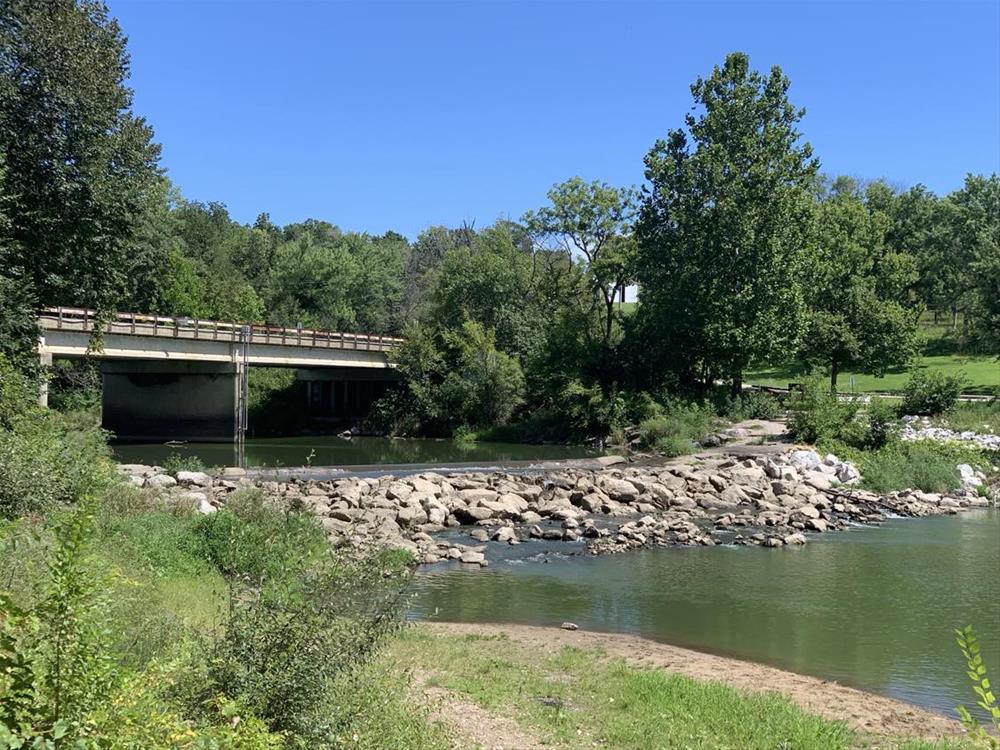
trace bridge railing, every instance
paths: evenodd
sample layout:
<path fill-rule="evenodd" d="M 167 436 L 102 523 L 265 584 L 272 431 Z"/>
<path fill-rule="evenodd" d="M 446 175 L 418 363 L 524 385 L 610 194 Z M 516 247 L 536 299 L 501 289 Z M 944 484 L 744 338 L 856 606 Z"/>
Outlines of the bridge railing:
<path fill-rule="evenodd" d="M 231 342 L 239 343 L 244 341 L 244 324 L 190 318 L 157 316 L 137 313 L 114 313 L 102 319 L 96 311 L 82 308 L 55 307 L 43 309 L 39 314 L 39 323 L 43 329 L 93 332 L 96 326 L 103 324 L 103 333 Z M 248 343 L 303 347 L 373 351 L 389 351 L 403 343 L 404 339 L 399 337 L 358 333 L 321 331 L 310 329 L 260 325 L 248 325 Z"/>

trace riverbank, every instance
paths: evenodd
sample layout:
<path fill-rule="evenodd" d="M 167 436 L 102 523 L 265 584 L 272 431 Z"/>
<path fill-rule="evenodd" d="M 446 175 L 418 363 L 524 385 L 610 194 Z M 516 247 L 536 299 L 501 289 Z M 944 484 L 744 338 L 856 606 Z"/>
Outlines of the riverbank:
<path fill-rule="evenodd" d="M 392 660 L 411 674 L 411 694 L 456 736 L 454 747 L 574 748 L 601 745 L 618 748 L 685 747 L 907 748 L 964 747 L 963 730 L 956 721 L 909 704 L 775 668 L 684 649 L 633 636 L 516 625 L 437 623 L 416 626 L 391 647 Z"/>

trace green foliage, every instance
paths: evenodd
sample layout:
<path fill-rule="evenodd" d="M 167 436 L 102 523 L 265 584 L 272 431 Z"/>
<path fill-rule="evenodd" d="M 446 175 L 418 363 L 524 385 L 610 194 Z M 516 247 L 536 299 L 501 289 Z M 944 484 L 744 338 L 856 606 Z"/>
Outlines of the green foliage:
<path fill-rule="evenodd" d="M 904 389 L 901 409 L 904 414 L 931 415 L 939 415 L 954 407 L 968 380 L 962 374 L 951 376 L 935 371 L 916 370 L 912 374 Z"/>
<path fill-rule="evenodd" d="M 868 404 L 866 425 L 867 433 L 863 439 L 864 448 L 880 449 L 895 442 L 901 427 L 898 410 L 898 405 L 886 399 L 873 398 Z"/>
<path fill-rule="evenodd" d="M 656 452 L 668 458 L 690 454 L 694 451 L 695 445 L 690 439 L 676 435 L 668 435 L 657 438 L 652 445 Z"/>
<path fill-rule="evenodd" d="M 635 211 L 636 191 L 632 189 L 618 189 L 598 181 L 586 183 L 578 176 L 552 188 L 548 194 L 550 205 L 524 215 L 523 222 L 529 231 L 543 241 L 554 241 L 567 255 L 584 258 L 585 274 L 593 299 L 590 312 L 599 320 L 600 339 L 605 348 L 611 347 L 620 328 L 616 305 L 635 276 L 635 242 L 632 234 Z"/>
<path fill-rule="evenodd" d="M 110 485 L 115 479 L 103 433 L 93 425 L 78 424 L 71 418 L 33 405 L 28 382 L 0 359 L 0 448 L 0 516 L 11 518 L 52 508 L 61 503 L 70 503 Z"/>
<path fill-rule="evenodd" d="M 55 542 L 48 568 L 48 584 L 43 601 L 30 612 L 14 606 L 9 597 L 0 598 L 0 680 L 0 722 L 10 734 L 5 739 L 9 747 L 17 747 L 15 738 L 25 744 L 54 742 L 85 737 L 89 731 L 86 718 L 110 696 L 117 675 L 107 647 L 108 636 L 107 625 L 102 619 L 103 605 L 100 583 L 87 567 L 85 556 L 93 525 L 93 503 L 87 501 L 65 517 L 55 530 Z"/>
<path fill-rule="evenodd" d="M 608 393 L 598 384 L 588 386 L 578 380 L 573 379 L 567 384 L 557 398 L 557 408 L 570 434 L 578 436 L 597 436 L 604 437 L 623 426 L 626 406 L 624 399 L 614 387 Z"/>
<path fill-rule="evenodd" d="M 968 625 L 955 631 L 958 645 L 966 662 L 967 674 L 972 684 L 973 690 L 977 697 L 977 704 L 988 716 L 995 735 L 1000 733 L 1000 704 L 994 694 L 982 657 L 980 643 L 972 625 Z M 961 705 L 956 708 L 963 725 L 971 738 L 982 746 L 995 749 L 1000 747 L 1000 740 L 995 736 L 991 736 L 965 706 Z"/>
<path fill-rule="evenodd" d="M 524 377 L 517 359 L 497 349 L 493 331 L 467 320 L 459 329 L 432 330 L 422 327 L 408 329 L 407 342 L 394 353 L 402 383 L 400 389 L 390 393 L 376 409 L 382 409 L 391 422 L 384 425 L 390 432 L 418 430 L 424 432 L 449 434 L 456 426 L 489 427 L 508 422 L 523 399 Z"/>
<path fill-rule="evenodd" d="M 203 472 L 207 468 L 203 461 L 196 455 L 173 452 L 167 456 L 163 463 L 163 467 L 166 472 L 171 474 L 175 474 L 180 471 L 188 471 Z"/>
<path fill-rule="evenodd" d="M 810 376 L 802 383 L 801 388 L 790 395 L 787 405 L 790 416 L 789 429 L 795 439 L 802 442 L 814 444 L 822 440 L 837 440 L 842 438 L 855 422 L 860 406 L 855 400 L 841 401 L 818 376 Z"/>
<path fill-rule="evenodd" d="M 743 417 L 747 419 L 770 420 L 776 419 L 782 412 L 782 406 L 778 399 L 770 394 L 762 391 L 744 391 L 741 395 Z"/>
<path fill-rule="evenodd" d="M 712 410 L 708 407 L 691 404 L 684 406 L 676 406 L 669 408 L 663 416 L 645 420 L 639 426 L 640 440 L 643 446 L 654 448 L 664 455 L 670 457 L 688 454 L 694 450 L 694 444 L 710 433 L 714 425 L 715 416 Z"/>
<path fill-rule="evenodd" d="M 13 244 L 5 268 L 21 269 L 41 304 L 85 305 L 105 310 L 112 308 L 127 286 L 127 278 L 136 265 L 135 246 L 145 212 L 157 189 L 159 147 L 152 143 L 152 128 L 131 112 L 132 92 L 125 84 L 130 71 L 123 33 L 102 2 L 92 1 L 45 3 L 17 0 L 0 5 L 0 46 L 4 51 L 0 65 L 0 161 L 5 169 L 5 208 Z"/>
<path fill-rule="evenodd" d="M 238 581 L 256 585 L 270 584 L 284 586 L 296 584 L 296 572 L 305 570 L 327 556 L 328 544 L 322 529 L 314 517 L 302 512 L 281 509 L 268 502 L 259 490 L 239 490 L 228 497 L 225 509 L 198 518 L 193 533 L 201 542 L 204 557 L 226 577 Z"/>
<path fill-rule="evenodd" d="M 833 185 L 832 192 L 817 208 L 815 251 L 806 266 L 803 287 L 807 292 L 807 327 L 802 339 L 801 356 L 807 363 L 826 366 L 830 371 L 832 388 L 836 388 L 838 373 L 846 367 L 861 372 L 881 375 L 889 368 L 905 364 L 915 354 L 918 302 L 909 292 L 918 277 L 915 260 L 908 254 L 895 251 L 885 243 L 890 220 L 874 196 L 884 186 L 877 184 L 870 187 L 867 195 L 862 195 L 853 180 L 840 177 Z"/>
<path fill-rule="evenodd" d="M 914 443 L 899 443 L 869 454 L 860 454 L 857 460 L 863 479 L 863 486 L 875 492 L 884 493 L 904 489 L 917 489 L 927 492 L 942 493 L 954 490 L 961 486 L 961 479 L 957 467 L 958 462 L 953 454 L 929 443 L 918 442 Z"/>
<path fill-rule="evenodd" d="M 227 577 L 230 587 L 228 619 L 204 669 L 191 683 L 193 706 L 202 705 L 213 695 L 225 695 L 266 722 L 271 731 L 287 734 L 295 747 L 311 747 L 328 743 L 341 724 L 351 720 L 334 706 L 335 686 L 368 663 L 380 645 L 398 627 L 412 568 L 410 557 L 381 552 L 359 560 L 331 556 L 322 529 L 312 517 L 279 511 L 248 495 L 238 504 L 236 514 L 223 511 L 209 517 L 200 525 L 211 557 Z"/>
<path fill-rule="evenodd" d="M 747 54 L 733 53 L 706 79 L 698 79 L 690 88 L 699 111 L 686 117 L 686 130 L 674 130 L 654 145 L 645 159 L 648 187 L 637 227 L 639 245 L 637 272 L 643 296 L 638 311 L 639 326 L 651 368 L 676 371 L 687 379 L 699 378 L 708 385 L 718 378 L 731 380 L 737 392 L 744 373 L 752 364 L 781 357 L 797 344 L 802 308 L 800 277 L 804 248 L 808 246 L 813 205 L 810 193 L 818 167 L 808 144 L 801 144 L 797 125 L 803 114 L 787 100 L 789 81 L 776 66 L 767 75 L 751 70 Z"/>

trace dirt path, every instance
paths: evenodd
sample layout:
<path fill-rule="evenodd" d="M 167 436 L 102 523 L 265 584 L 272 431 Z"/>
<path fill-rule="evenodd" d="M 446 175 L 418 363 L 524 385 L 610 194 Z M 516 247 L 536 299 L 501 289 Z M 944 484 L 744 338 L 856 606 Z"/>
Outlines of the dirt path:
<path fill-rule="evenodd" d="M 633 665 L 659 668 L 698 679 L 717 679 L 743 690 L 780 692 L 788 696 L 804 710 L 834 720 L 844 721 L 855 730 L 875 735 L 892 735 L 930 738 L 953 737 L 964 733 L 957 721 L 910 704 L 843 686 L 839 684 L 762 665 L 703 653 L 656 642 L 634 636 L 516 625 L 434 623 L 429 625 L 432 630 L 448 634 L 504 635 L 541 653 L 553 654 L 565 646 L 601 650 L 611 657 L 621 657 Z M 522 735 L 521 740 L 529 744 L 512 746 L 508 727 L 497 734 L 489 733 L 481 737 L 476 731 L 487 726 L 476 719 L 462 720 L 473 733 L 469 735 L 486 748 L 495 748 L 489 742 L 508 740 L 507 748 L 516 747 L 534 748 L 533 740 Z M 462 711 L 448 710 L 447 714 L 453 718 Z"/>
<path fill-rule="evenodd" d="M 427 673 L 416 672 L 412 676 L 412 687 L 418 700 L 429 709 L 429 721 L 441 722 L 451 733 L 453 750 L 469 750 L 474 747 L 484 750 L 545 750 L 552 747 L 540 744 L 537 739 L 528 734 L 512 719 L 491 713 L 451 690 L 427 685 Z"/>

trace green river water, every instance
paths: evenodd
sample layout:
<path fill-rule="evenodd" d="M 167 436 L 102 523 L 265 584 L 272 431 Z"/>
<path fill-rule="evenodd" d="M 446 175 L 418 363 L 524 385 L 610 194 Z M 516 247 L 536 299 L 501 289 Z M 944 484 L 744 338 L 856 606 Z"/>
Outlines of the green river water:
<path fill-rule="evenodd" d="M 490 545 L 491 568 L 468 570 L 457 564 L 428 567 L 418 578 L 414 617 L 453 621 L 556 625 L 569 620 L 588 630 L 629 633 L 695 649 L 763 663 L 832 680 L 952 714 L 956 703 L 975 704 L 962 659 L 954 642 L 953 629 L 970 623 L 977 627 L 993 680 L 1000 680 L 1000 512 L 990 510 L 947 517 L 890 520 L 883 525 L 812 537 L 806 547 L 775 550 L 752 547 L 675 548 L 597 557 L 565 556 L 571 545 L 527 541 L 519 546 Z"/>
<path fill-rule="evenodd" d="M 117 459 L 124 463 L 162 464 L 170 455 L 195 456 L 206 466 L 243 465 L 249 467 L 296 467 L 308 464 L 317 467 L 355 466 L 386 464 L 419 464 L 486 463 L 535 460 L 559 460 L 594 455 L 593 451 L 583 446 L 510 444 L 481 442 L 470 446 L 460 445 L 451 440 L 377 438 L 371 437 L 306 436 L 246 440 L 242 462 L 232 443 L 187 443 L 180 445 L 167 445 L 163 443 L 118 443 L 112 446 Z"/>

